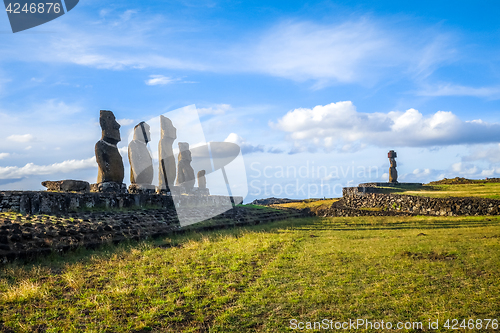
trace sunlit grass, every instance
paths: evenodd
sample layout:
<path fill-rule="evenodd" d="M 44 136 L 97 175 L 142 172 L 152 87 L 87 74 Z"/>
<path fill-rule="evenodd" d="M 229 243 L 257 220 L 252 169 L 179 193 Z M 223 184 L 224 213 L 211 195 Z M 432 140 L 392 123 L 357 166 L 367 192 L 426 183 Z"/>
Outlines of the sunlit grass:
<path fill-rule="evenodd" d="M 445 197 L 478 197 L 494 199 L 500 199 L 500 183 L 485 183 L 483 184 L 464 184 L 442 185 L 425 185 L 418 189 L 410 190 L 397 190 L 390 193 L 413 195 L 444 198 Z"/>
<path fill-rule="evenodd" d="M 299 209 L 309 208 L 312 209 L 325 208 L 329 207 L 335 202 L 339 201 L 341 199 L 339 198 L 333 198 L 335 199 L 317 200 L 312 201 L 310 200 L 305 200 L 300 202 L 296 202 L 279 204 L 271 205 L 271 207 L 281 207 Z"/>
<path fill-rule="evenodd" d="M 75 253 L 45 258 L 29 265 L 15 263 L 0 267 L 0 332 L 3 324 L 17 332 L 31 332 L 42 326 L 49 332 L 129 332 L 133 331 L 186 332 L 290 332 L 290 320 L 315 321 L 323 319 L 341 320 L 360 318 L 397 321 L 460 318 L 500 318 L 500 217 L 418 217 L 303 218 L 276 222 L 260 226 L 206 233 L 193 233 L 170 237 L 159 240 L 105 247 L 98 251 L 79 250 Z"/>

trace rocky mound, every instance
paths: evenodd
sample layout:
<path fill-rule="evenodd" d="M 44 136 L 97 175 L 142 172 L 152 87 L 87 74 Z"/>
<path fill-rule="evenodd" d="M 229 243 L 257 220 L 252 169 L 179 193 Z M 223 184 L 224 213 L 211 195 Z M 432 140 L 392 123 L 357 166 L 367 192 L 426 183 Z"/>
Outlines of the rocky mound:
<path fill-rule="evenodd" d="M 452 179 L 443 178 L 445 179 L 443 179 L 438 181 L 434 181 L 427 184 L 425 185 L 445 185 L 464 184 L 472 184 L 493 183 L 500 183 L 500 178 L 491 178 L 475 180 L 473 179 L 469 179 L 461 177 L 456 177 Z"/>
<path fill-rule="evenodd" d="M 0 263 L 9 261 L 17 258 L 26 259 L 55 252 L 63 252 L 80 247 L 95 248 L 103 244 L 112 242 L 116 244 L 125 240 L 137 240 L 193 230 L 212 230 L 237 226 L 252 225 L 301 216 L 307 213 L 294 210 L 258 209 L 243 206 L 234 208 L 203 222 L 181 228 L 175 210 L 154 209 L 127 211 L 88 212 L 72 213 L 61 215 L 24 215 L 13 213 L 0 213 Z M 191 208 L 194 218 L 207 213 L 206 208 L 201 211 Z"/>
<path fill-rule="evenodd" d="M 257 199 L 250 203 L 253 205 L 257 205 L 266 206 L 270 205 L 288 203 L 299 202 L 303 202 L 303 200 L 296 200 L 285 198 L 280 198 L 270 197 L 272 198 L 261 199 Z"/>

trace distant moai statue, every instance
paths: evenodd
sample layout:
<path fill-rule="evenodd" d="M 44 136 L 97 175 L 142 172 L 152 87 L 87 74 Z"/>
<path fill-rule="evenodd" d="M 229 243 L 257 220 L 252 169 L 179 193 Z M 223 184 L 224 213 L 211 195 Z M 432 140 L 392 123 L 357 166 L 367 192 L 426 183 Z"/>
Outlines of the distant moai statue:
<path fill-rule="evenodd" d="M 171 120 L 161 114 L 160 119 L 161 133 L 161 137 L 158 145 L 159 159 L 159 190 L 166 190 L 165 179 L 167 180 L 168 186 L 170 188 L 175 185 L 176 171 L 176 164 L 172 146 L 176 138 L 176 129 L 173 125 Z"/>
<path fill-rule="evenodd" d="M 129 143 L 128 150 L 128 156 L 131 168 L 130 173 L 130 180 L 132 185 L 151 185 L 153 178 L 153 169 L 152 158 L 148 149 L 147 148 L 147 143 L 151 140 L 150 127 L 146 122 L 141 122 L 134 127 L 134 133 L 133 140 Z"/>
<path fill-rule="evenodd" d="M 206 171 L 204 170 L 202 170 L 197 173 L 198 184 L 198 188 L 201 189 L 206 189 L 206 176 L 205 178 Z"/>
<path fill-rule="evenodd" d="M 195 181 L 195 176 L 194 171 L 190 163 L 192 160 L 191 153 L 189 149 L 189 144 L 185 142 L 179 142 L 178 145 L 179 145 L 178 166 L 177 174 L 176 185 L 182 185 L 187 192 L 193 189 Z"/>
<path fill-rule="evenodd" d="M 392 183 L 397 183 L 397 179 L 398 175 L 397 173 L 396 166 L 397 166 L 395 158 L 397 157 L 397 155 L 395 151 L 392 150 L 388 152 L 388 157 L 390 161 L 389 176 L 389 182 Z"/>
<path fill-rule="evenodd" d="M 113 112 L 105 110 L 100 110 L 100 125 L 102 129 L 102 138 L 95 144 L 95 153 L 98 166 L 97 189 L 99 191 L 126 191 L 126 187 L 123 183 L 124 173 L 124 169 L 122 157 L 117 147 L 117 143 L 121 141 L 120 132 L 120 125 L 117 123 Z"/>

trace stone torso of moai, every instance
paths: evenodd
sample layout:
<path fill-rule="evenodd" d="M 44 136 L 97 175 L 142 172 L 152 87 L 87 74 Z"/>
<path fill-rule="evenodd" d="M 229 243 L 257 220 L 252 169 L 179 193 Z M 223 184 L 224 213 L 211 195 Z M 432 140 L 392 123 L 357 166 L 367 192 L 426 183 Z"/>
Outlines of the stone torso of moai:
<path fill-rule="evenodd" d="M 147 143 L 151 140 L 150 133 L 150 127 L 146 122 L 142 122 L 134 127 L 134 136 L 128 147 L 128 156 L 131 168 L 130 173 L 131 189 L 129 186 L 129 191 L 133 188 L 138 190 L 142 188 L 150 187 L 153 180 L 153 168 L 152 159 L 149 151 L 147 148 Z"/>
<path fill-rule="evenodd" d="M 198 188 L 201 189 L 206 189 L 206 180 L 205 176 L 206 172 L 205 170 L 202 170 L 197 173 L 198 184 Z"/>
<path fill-rule="evenodd" d="M 389 176 L 389 182 L 392 183 L 397 183 L 398 174 L 397 173 L 396 166 L 397 166 L 395 158 L 397 157 L 397 155 L 395 151 L 391 150 L 388 154 L 388 157 L 390 161 Z"/>
<path fill-rule="evenodd" d="M 173 125 L 170 119 L 162 115 L 160 116 L 161 134 L 161 138 L 159 142 L 158 148 L 159 156 L 159 191 L 166 190 L 165 179 L 167 182 L 170 189 L 175 184 L 176 172 L 176 164 L 172 146 L 176 138 L 176 129 Z"/>
<path fill-rule="evenodd" d="M 193 189 L 195 181 L 195 177 L 193 168 L 191 167 L 191 163 L 192 159 L 190 150 L 189 149 L 189 144 L 184 142 L 179 142 L 179 146 L 178 165 L 176 185 L 181 185 L 187 192 Z"/>
<path fill-rule="evenodd" d="M 119 131 L 120 126 L 116 121 L 114 114 L 110 111 L 100 110 L 100 123 L 102 130 L 102 138 L 95 144 L 95 153 L 98 166 L 98 175 L 97 180 L 99 191 L 104 191 L 108 188 L 113 191 L 120 190 L 124 187 L 123 181 L 124 175 L 124 169 L 122 157 L 117 147 L 117 143 L 121 140 Z"/>

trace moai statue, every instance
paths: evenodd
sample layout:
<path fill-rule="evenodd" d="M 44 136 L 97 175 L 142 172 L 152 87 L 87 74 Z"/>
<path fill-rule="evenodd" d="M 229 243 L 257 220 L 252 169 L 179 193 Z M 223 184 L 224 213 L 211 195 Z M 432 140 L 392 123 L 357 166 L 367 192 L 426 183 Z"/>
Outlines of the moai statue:
<path fill-rule="evenodd" d="M 195 182 L 195 178 L 194 171 L 190 164 L 192 160 L 191 153 L 189 149 L 189 144 L 185 142 L 179 142 L 178 145 L 179 145 L 178 166 L 177 174 L 176 185 L 180 185 L 188 192 L 192 190 Z"/>
<path fill-rule="evenodd" d="M 95 190 L 105 192 L 126 192 L 126 188 L 123 183 L 124 173 L 124 169 L 122 157 L 117 147 L 117 143 L 121 141 L 120 134 L 120 126 L 116 121 L 114 114 L 110 111 L 102 110 L 100 112 L 100 125 L 102 129 L 102 138 L 95 144 L 95 153 L 98 166 L 98 173 L 97 182 Z"/>
<path fill-rule="evenodd" d="M 165 178 L 167 182 L 170 190 L 175 184 L 176 172 L 176 166 L 175 159 L 172 146 L 175 139 L 177 138 L 176 133 L 176 129 L 173 125 L 171 120 L 161 114 L 160 118 L 161 132 L 161 138 L 158 145 L 159 159 L 159 185 L 158 187 L 159 191 L 166 190 Z"/>
<path fill-rule="evenodd" d="M 389 176 L 389 182 L 392 183 L 397 183 L 397 179 L 398 175 L 397 173 L 396 166 L 397 166 L 395 158 L 397 157 L 397 155 L 395 151 L 391 150 L 388 154 L 388 157 L 390 161 Z"/>
<path fill-rule="evenodd" d="M 149 192 L 148 191 L 154 192 L 155 186 L 151 184 L 153 180 L 153 168 L 152 159 L 149 151 L 147 148 L 147 143 L 151 140 L 150 127 L 146 122 L 141 122 L 134 127 L 134 133 L 133 140 L 129 143 L 128 150 L 128 156 L 131 168 L 130 173 L 130 178 L 131 184 L 129 187 L 129 193 Z"/>
<path fill-rule="evenodd" d="M 198 184 L 198 188 L 201 189 L 206 189 L 206 180 L 205 176 L 206 172 L 205 170 L 202 170 L 197 173 Z"/>

